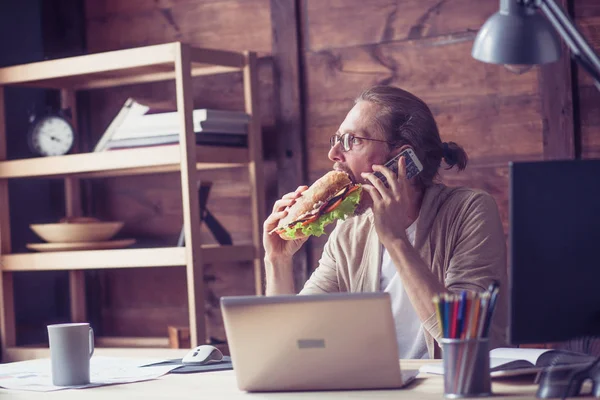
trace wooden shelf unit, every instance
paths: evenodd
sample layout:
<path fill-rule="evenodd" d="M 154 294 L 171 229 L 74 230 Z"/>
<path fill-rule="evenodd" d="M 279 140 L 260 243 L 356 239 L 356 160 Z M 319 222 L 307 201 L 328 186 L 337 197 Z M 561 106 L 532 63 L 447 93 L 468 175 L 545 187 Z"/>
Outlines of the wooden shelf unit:
<path fill-rule="evenodd" d="M 0 68 L 0 329 L 2 354 L 9 350 L 11 360 L 27 354 L 27 347 L 17 347 L 14 309 L 13 274 L 22 271 L 68 270 L 70 282 L 71 318 L 73 322 L 86 321 L 84 270 L 101 269 L 165 267 L 186 267 L 190 338 L 192 347 L 207 341 L 205 318 L 203 268 L 207 264 L 225 262 L 253 261 L 256 294 L 261 295 L 263 286 L 261 230 L 265 214 L 261 127 L 259 118 L 257 60 L 254 51 L 236 52 L 195 48 L 180 42 L 163 44 L 73 57 Z M 62 178 L 65 183 L 65 216 L 78 216 L 82 214 L 80 178 L 88 178 L 169 172 L 179 172 L 181 180 L 183 214 L 186 246 L 180 247 L 51 252 L 15 254 L 11 253 L 8 179 L 37 178 Z M 76 91 L 161 81 L 174 80 L 180 127 L 180 141 L 178 145 L 125 149 L 94 153 L 76 153 L 55 157 L 7 160 L 4 86 L 12 85 L 60 90 L 62 108 L 71 108 L 73 125 L 77 128 Z M 248 168 L 251 197 L 252 243 L 247 245 L 219 246 L 201 246 L 196 171 L 244 166 Z M 251 116 L 248 126 L 248 148 L 237 148 L 196 145 L 192 121 L 192 77 L 231 72 L 242 71 L 243 77 L 245 112 Z M 150 343 L 140 337 L 139 344 Z M 130 344 L 136 339 L 128 338 Z"/>

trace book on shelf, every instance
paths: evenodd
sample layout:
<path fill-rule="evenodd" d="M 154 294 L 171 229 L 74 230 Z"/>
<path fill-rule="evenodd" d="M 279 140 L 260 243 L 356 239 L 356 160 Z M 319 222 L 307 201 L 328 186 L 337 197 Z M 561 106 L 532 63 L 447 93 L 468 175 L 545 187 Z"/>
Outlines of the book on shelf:
<path fill-rule="evenodd" d="M 557 368 L 572 368 L 573 366 L 586 364 L 594 360 L 595 358 L 587 354 L 561 350 L 551 349 L 519 348 L 497 348 L 490 351 L 490 373 L 491 377 L 504 377 L 533 374 L 537 373 L 550 366 Z M 420 368 L 420 372 L 444 375 L 443 365 L 441 362 L 436 364 L 425 364 Z"/>
<path fill-rule="evenodd" d="M 97 143 L 94 149 L 94 153 L 105 149 L 107 144 L 116 132 L 118 127 L 122 125 L 125 119 L 143 115 L 149 110 L 149 107 L 136 102 L 133 98 L 128 98 L 116 116 L 111 122 Z"/>
<path fill-rule="evenodd" d="M 117 140 L 147 137 L 164 136 L 162 135 L 176 134 L 179 130 L 176 123 L 174 127 L 167 124 L 158 124 L 153 126 L 133 125 L 124 129 L 120 129 L 112 135 L 111 140 Z M 240 135 L 247 134 L 247 123 L 242 124 L 222 122 L 205 121 L 203 122 L 194 123 L 193 128 L 196 133 L 205 132 L 211 133 Z"/>
<path fill-rule="evenodd" d="M 176 143 L 178 139 L 174 140 L 180 129 L 180 120 L 177 112 L 166 111 L 162 108 L 140 103 L 133 98 L 129 98 L 103 134 L 93 151 L 102 151 L 117 148 L 155 145 Z M 197 138 L 199 144 L 229 145 L 246 146 L 247 140 L 241 140 L 240 136 L 247 135 L 247 126 L 251 116 L 244 112 L 209 109 L 195 109 L 192 113 L 194 133 L 208 136 L 204 138 Z M 227 136 L 234 136 L 228 139 Z"/>
<path fill-rule="evenodd" d="M 112 140 L 107 143 L 105 150 L 122 149 L 127 148 L 179 144 L 179 135 L 175 134 L 158 136 L 135 138 L 116 140 Z M 200 133 L 196 133 L 196 144 L 200 145 L 232 147 L 248 147 L 247 135 L 236 135 L 230 134 L 224 135 L 217 133 L 209 133 L 204 132 Z"/>

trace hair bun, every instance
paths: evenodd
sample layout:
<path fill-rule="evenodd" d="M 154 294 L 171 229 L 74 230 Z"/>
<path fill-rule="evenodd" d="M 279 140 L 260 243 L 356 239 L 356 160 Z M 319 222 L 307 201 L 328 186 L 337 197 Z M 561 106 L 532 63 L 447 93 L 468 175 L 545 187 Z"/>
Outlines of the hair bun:
<path fill-rule="evenodd" d="M 454 142 L 450 141 L 451 142 L 443 142 L 442 144 L 443 158 L 448 166 L 447 170 L 455 166 L 457 167 L 459 171 L 465 169 L 468 162 L 468 158 L 466 153 L 463 148 Z"/>
<path fill-rule="evenodd" d="M 457 162 L 454 151 L 450 147 L 448 143 L 447 142 L 443 142 L 442 144 L 443 148 L 443 158 L 448 165 L 451 166 L 455 166 Z"/>

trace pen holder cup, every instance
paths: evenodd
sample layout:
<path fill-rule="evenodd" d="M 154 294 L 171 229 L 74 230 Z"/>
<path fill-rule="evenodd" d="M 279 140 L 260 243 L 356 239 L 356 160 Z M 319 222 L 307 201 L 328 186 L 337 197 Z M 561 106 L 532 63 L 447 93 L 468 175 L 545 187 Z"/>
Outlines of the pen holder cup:
<path fill-rule="evenodd" d="M 442 346 L 442 350 L 444 374 L 444 396 L 447 398 L 462 398 L 491 396 L 490 362 L 487 338 L 463 339 L 452 339 L 444 338 L 440 340 Z"/>

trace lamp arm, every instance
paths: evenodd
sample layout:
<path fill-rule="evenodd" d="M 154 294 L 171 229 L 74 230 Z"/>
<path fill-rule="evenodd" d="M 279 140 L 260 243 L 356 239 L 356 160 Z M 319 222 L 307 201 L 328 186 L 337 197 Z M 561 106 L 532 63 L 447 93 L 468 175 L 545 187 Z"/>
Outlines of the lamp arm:
<path fill-rule="evenodd" d="M 538 0 L 534 3 L 542 11 L 570 49 L 573 59 L 593 77 L 596 86 L 600 91 L 600 59 L 586 40 L 576 27 L 574 23 L 554 0 Z"/>

